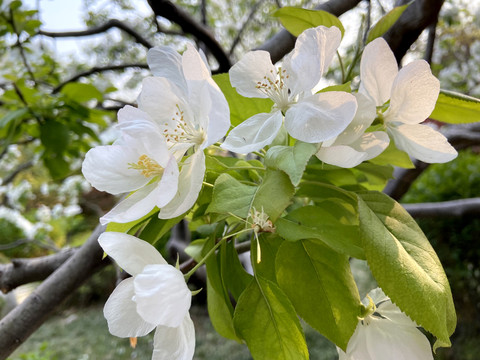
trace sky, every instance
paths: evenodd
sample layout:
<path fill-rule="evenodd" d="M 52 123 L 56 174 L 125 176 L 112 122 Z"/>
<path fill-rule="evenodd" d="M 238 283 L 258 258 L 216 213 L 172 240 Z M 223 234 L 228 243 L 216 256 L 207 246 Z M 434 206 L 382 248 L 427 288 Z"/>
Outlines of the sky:
<path fill-rule="evenodd" d="M 40 19 L 43 23 L 42 30 L 54 31 L 77 30 L 85 28 L 81 19 L 82 11 L 82 0 L 39 0 L 40 8 Z M 59 53 L 75 53 L 78 49 L 78 41 L 74 39 L 60 38 L 61 39 L 52 40 L 52 44 Z M 32 8 L 36 8 L 37 4 L 37 0 L 25 0 L 22 2 Z"/>

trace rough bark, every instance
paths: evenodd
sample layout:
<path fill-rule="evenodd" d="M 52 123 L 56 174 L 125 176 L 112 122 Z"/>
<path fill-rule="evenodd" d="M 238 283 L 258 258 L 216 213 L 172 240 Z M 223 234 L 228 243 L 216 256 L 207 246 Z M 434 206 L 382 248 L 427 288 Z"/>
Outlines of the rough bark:
<path fill-rule="evenodd" d="M 36 258 L 20 259 L 12 259 L 12 262 L 8 264 L 0 264 L 0 290 L 5 293 L 10 291 L 21 285 L 37 281 L 41 281 L 48 277 L 51 274 L 73 255 L 76 249 L 70 248 L 61 251 L 55 254 Z"/>
<path fill-rule="evenodd" d="M 22 303 L 15 308 L 6 316 L 0 322 L 0 359 L 5 359 L 39 327 L 52 313 L 59 304 L 79 286 L 94 273 L 108 263 L 108 261 L 102 261 L 103 251 L 97 241 L 99 235 L 104 231 L 104 227 L 98 226 L 83 246 L 49 277 Z"/>
<path fill-rule="evenodd" d="M 402 204 L 407 211 L 415 218 L 447 218 L 460 217 L 470 215 L 480 215 L 480 198 L 472 198 L 470 199 L 462 199 L 450 201 L 430 203 L 408 204 Z"/>

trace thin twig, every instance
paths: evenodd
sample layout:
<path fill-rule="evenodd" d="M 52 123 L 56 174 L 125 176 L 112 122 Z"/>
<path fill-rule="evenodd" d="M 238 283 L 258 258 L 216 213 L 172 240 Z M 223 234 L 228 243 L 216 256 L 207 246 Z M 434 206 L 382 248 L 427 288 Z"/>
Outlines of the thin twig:
<path fill-rule="evenodd" d="M 79 73 L 66 80 L 58 85 L 52 90 L 52 94 L 59 92 L 65 85 L 69 83 L 74 82 L 83 77 L 87 77 L 94 74 L 102 72 L 109 71 L 123 70 L 129 68 L 137 68 L 148 69 L 148 65 L 140 63 L 132 63 L 134 64 L 129 64 L 111 65 L 100 67 L 95 66 L 88 70 Z"/>
<path fill-rule="evenodd" d="M 128 34 L 134 38 L 136 42 L 148 48 L 153 47 L 152 43 L 145 38 L 141 35 L 135 30 L 131 27 L 124 23 L 116 19 L 111 19 L 105 24 L 90 28 L 85 30 L 77 31 L 55 32 L 48 31 L 44 30 L 39 30 L 38 34 L 53 38 L 74 37 L 78 37 L 89 36 L 102 33 L 112 28 L 117 28 L 123 31 Z"/>

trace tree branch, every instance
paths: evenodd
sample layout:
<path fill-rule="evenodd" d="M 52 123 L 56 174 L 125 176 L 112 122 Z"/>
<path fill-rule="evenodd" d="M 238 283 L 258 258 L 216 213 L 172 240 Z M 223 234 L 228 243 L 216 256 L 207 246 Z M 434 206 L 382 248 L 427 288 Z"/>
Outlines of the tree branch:
<path fill-rule="evenodd" d="M 471 198 L 469 199 L 462 199 L 450 201 L 430 203 L 406 204 L 402 204 L 406 210 L 410 213 L 410 215 L 416 218 L 434 218 L 443 217 L 445 218 L 460 217 L 468 215 L 480 215 L 480 198 Z"/>
<path fill-rule="evenodd" d="M 59 92 L 65 85 L 69 83 L 74 82 L 83 77 L 86 77 L 98 73 L 108 71 L 119 70 L 123 70 L 129 68 L 137 68 L 148 69 L 148 64 L 134 63 L 133 64 L 129 64 L 111 65 L 100 67 L 95 66 L 90 69 L 83 72 L 77 74 L 61 83 L 52 90 L 52 94 Z"/>
<path fill-rule="evenodd" d="M 78 37 L 89 36 L 102 33 L 112 28 L 117 28 L 124 31 L 135 39 L 139 43 L 147 48 L 153 47 L 153 45 L 146 39 L 132 28 L 124 23 L 116 19 L 111 19 L 106 23 L 102 25 L 85 30 L 79 31 L 57 32 L 52 32 L 44 30 L 39 30 L 38 34 L 53 38 L 72 37 Z"/>
<path fill-rule="evenodd" d="M 15 178 L 18 174 L 27 169 L 33 166 L 34 162 L 31 160 L 24 163 L 20 164 L 7 176 L 1 181 L 1 185 L 5 185 L 11 183 Z"/>
<path fill-rule="evenodd" d="M 416 160 L 414 163 L 415 167 L 414 169 L 410 169 L 396 168 L 394 171 L 394 179 L 390 180 L 384 190 L 385 193 L 394 199 L 399 200 L 410 188 L 414 180 L 420 176 L 427 168 L 430 164 Z M 471 123 L 473 124 L 456 125 L 448 128 L 444 133 L 450 143 L 458 151 L 473 146 L 480 145 L 480 123 Z"/>
<path fill-rule="evenodd" d="M 21 285 L 37 281 L 42 281 L 57 269 L 68 259 L 72 256 L 77 249 L 70 248 L 61 251 L 55 254 L 36 258 L 26 259 L 12 259 L 12 262 L 8 264 L 0 264 L 0 290 L 4 293 L 6 293 Z"/>
<path fill-rule="evenodd" d="M 99 235 L 104 231 L 104 227 L 99 225 L 94 231 L 90 237 L 82 247 L 77 251 L 41 284 L 34 291 L 26 300 L 15 308 L 6 316 L 0 320 L 0 359 L 5 359 L 39 327 L 52 313 L 57 306 L 80 285 L 94 273 L 109 263 L 108 261 L 102 261 L 103 251 L 99 245 L 97 240 Z"/>
<path fill-rule="evenodd" d="M 289 52 L 293 49 L 296 38 L 286 30 L 282 30 L 258 47 L 257 50 L 264 50 L 269 52 L 273 63 L 275 63 L 281 59 Z M 339 16 L 358 5 L 361 0 L 330 0 L 314 8 L 316 9 L 326 11 L 336 16 Z"/>
<path fill-rule="evenodd" d="M 214 37 L 209 28 L 197 21 L 189 14 L 177 6 L 173 2 L 166 0 L 147 0 L 155 15 L 163 17 L 179 25 L 184 32 L 191 34 L 196 37 L 199 41 L 203 42 L 217 61 L 219 65 L 217 72 L 228 72 L 231 66 L 230 60 L 221 46 Z"/>
<path fill-rule="evenodd" d="M 252 7 L 248 16 L 244 23 L 242 25 L 236 36 L 233 41 L 229 50 L 229 56 L 232 56 L 236 46 L 240 43 L 241 38 L 248 24 L 253 18 L 261 4 L 265 1 L 263 0 L 258 0 Z"/>
<path fill-rule="evenodd" d="M 437 21 L 439 12 L 443 4 L 444 0 L 415 0 L 410 5 L 403 13 L 396 22 L 383 36 L 390 46 L 395 55 L 398 63 L 400 64 L 401 60 L 411 46 L 418 38 L 425 28 Z M 406 5 L 411 0 L 397 0 L 395 6 Z"/>

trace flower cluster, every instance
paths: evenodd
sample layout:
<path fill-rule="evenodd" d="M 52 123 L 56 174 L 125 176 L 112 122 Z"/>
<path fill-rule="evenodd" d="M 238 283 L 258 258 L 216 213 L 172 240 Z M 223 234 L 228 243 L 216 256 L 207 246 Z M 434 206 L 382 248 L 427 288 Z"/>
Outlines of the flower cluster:
<path fill-rule="evenodd" d="M 360 86 L 357 93 L 321 90 L 321 80 L 340 45 L 341 35 L 339 28 L 319 26 L 305 31 L 297 39 L 294 50 L 284 59 L 280 68 L 273 65 L 266 51 L 253 51 L 246 54 L 229 72 L 231 84 L 244 97 L 270 98 L 273 102 L 272 111 L 254 115 L 230 131 L 230 114 L 226 98 L 213 80 L 204 55 L 189 45 L 183 56 L 168 47 L 152 48 L 146 58 L 153 75 L 144 79 L 137 107 L 127 106 L 119 111 L 117 128 L 120 136 L 112 145 L 98 146 L 87 153 L 82 169 L 85 178 L 97 189 L 114 194 L 131 193 L 99 220 L 103 223 L 125 223 L 140 219 L 158 207 L 158 217 L 162 219 L 176 218 L 188 212 L 196 202 L 203 184 L 206 170 L 204 150 L 226 136 L 221 148 L 241 154 L 257 151 L 273 143 L 282 128 L 294 139 L 314 145 L 316 157 L 326 163 L 346 168 L 354 167 L 381 154 L 393 139 L 396 147 L 425 162 L 445 162 L 455 158 L 456 152 L 442 135 L 427 125 L 421 124 L 432 112 L 439 93 L 439 84 L 424 61 L 416 61 L 399 70 L 393 54 L 383 39 L 374 40 L 365 47 L 360 66 Z M 195 331 L 188 312 L 192 295 L 180 271 L 166 262 L 153 246 L 130 235 L 110 232 L 99 237 L 100 246 L 132 277 L 121 282 L 106 303 L 104 312 L 111 333 L 121 337 L 142 337 L 156 328 L 153 359 L 192 359 L 195 346 Z M 376 303 L 372 310 L 359 324 L 348 346 L 346 353 L 340 352 L 340 359 L 376 359 L 374 353 L 387 343 L 396 353 L 405 352 L 409 359 L 431 359 L 428 347 L 413 323 L 380 292 L 374 292 L 371 296 Z M 251 212 L 254 233 L 275 231 L 275 226 L 263 210 Z M 259 241 L 257 236 L 257 262 L 261 262 Z"/>

